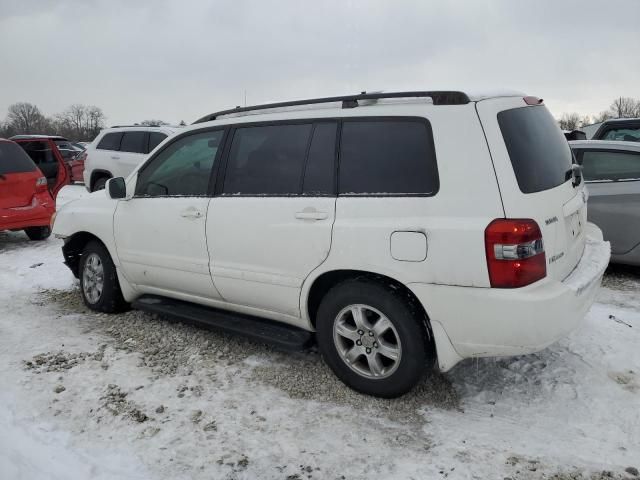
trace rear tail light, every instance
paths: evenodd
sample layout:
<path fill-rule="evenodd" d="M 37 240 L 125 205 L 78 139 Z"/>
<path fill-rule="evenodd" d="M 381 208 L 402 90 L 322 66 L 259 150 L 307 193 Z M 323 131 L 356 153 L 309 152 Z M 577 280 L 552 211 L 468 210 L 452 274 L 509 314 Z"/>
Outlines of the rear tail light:
<path fill-rule="evenodd" d="M 37 193 L 41 193 L 47 191 L 48 187 L 47 181 L 46 177 L 39 177 L 36 181 L 36 191 Z"/>
<path fill-rule="evenodd" d="M 491 287 L 498 288 L 516 288 L 528 285 L 546 276 L 546 260 L 541 232 L 537 223 L 530 219 L 496 219 L 488 225 L 485 231 L 485 241 L 486 255 Z"/>
<path fill-rule="evenodd" d="M 533 96 L 524 96 L 523 99 L 527 105 L 539 105 L 543 103 L 543 99 Z"/>

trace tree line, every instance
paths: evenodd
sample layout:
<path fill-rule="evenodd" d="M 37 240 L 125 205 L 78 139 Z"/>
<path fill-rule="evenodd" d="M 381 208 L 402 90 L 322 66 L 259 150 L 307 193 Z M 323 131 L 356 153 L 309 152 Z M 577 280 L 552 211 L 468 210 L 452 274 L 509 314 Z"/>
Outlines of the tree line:
<path fill-rule="evenodd" d="M 6 138 L 20 134 L 37 134 L 60 135 L 74 141 L 91 141 L 105 126 L 106 116 L 99 107 L 79 104 L 73 104 L 62 112 L 51 116 L 45 116 L 36 105 L 26 102 L 18 102 L 9 106 L 7 115 L 4 121 L 0 121 L 0 137 Z"/>
<path fill-rule="evenodd" d="M 62 112 L 49 117 L 44 115 L 36 105 L 26 102 L 18 102 L 9 106 L 7 115 L 4 121 L 0 121 L 0 138 L 8 138 L 14 135 L 25 134 L 36 134 L 59 135 L 73 141 L 92 141 L 106 125 L 106 116 L 99 107 L 80 104 L 73 104 Z M 169 125 L 163 120 L 149 119 L 135 124 L 144 125 Z M 184 120 L 179 125 L 185 125 Z"/>
<path fill-rule="evenodd" d="M 558 122 L 562 129 L 571 131 L 595 123 L 599 123 L 612 118 L 636 118 L 640 117 L 640 99 L 636 99 L 628 97 L 619 97 L 613 101 L 608 109 L 593 116 L 585 115 L 583 116 L 576 112 L 568 113 L 563 113 Z"/>

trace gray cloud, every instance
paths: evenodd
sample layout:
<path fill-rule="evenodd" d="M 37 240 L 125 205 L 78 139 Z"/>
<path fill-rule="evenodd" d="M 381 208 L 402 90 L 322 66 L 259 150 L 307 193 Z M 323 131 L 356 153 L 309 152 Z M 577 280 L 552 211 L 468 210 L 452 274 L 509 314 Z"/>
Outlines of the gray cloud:
<path fill-rule="evenodd" d="M 640 97 L 640 56 L 636 54 L 640 33 L 637 22 L 640 12 L 640 3 L 634 0 L 588 1 L 354 1 L 286 1 L 208 0 L 176 1 L 77 0 L 25 1 L 0 0 L 0 118 L 4 117 L 8 105 L 17 101 L 31 101 L 49 115 L 75 102 L 102 106 L 111 124 L 138 121 L 147 118 L 190 121 L 209 112 L 241 104 L 246 90 L 248 103 L 374 90 L 449 88 L 513 88 L 543 97 L 554 113 L 573 110 L 586 114 L 604 110 L 616 95 Z"/>

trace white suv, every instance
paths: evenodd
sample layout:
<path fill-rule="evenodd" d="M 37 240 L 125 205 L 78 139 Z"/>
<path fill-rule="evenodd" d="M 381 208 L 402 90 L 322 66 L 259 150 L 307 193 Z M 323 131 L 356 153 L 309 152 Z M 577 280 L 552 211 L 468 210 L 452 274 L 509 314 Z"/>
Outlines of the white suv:
<path fill-rule="evenodd" d="M 610 255 L 599 229 L 586 221 L 586 191 L 565 138 L 541 100 L 519 94 L 471 96 L 461 92 L 404 92 L 354 95 L 239 108 L 207 116 L 163 144 L 128 179 L 114 178 L 107 183 L 107 191 L 64 205 L 55 220 L 54 233 L 65 240 L 63 251 L 66 263 L 79 279 L 85 303 L 96 311 L 113 312 L 132 307 L 205 323 L 291 348 L 303 347 L 314 334 L 323 357 L 339 378 L 356 390 L 383 397 L 399 396 L 414 387 L 431 362 L 446 372 L 463 358 L 523 354 L 543 349 L 576 327 L 593 302 Z"/>
<path fill-rule="evenodd" d="M 126 177 L 139 165 L 144 161 L 149 153 L 170 135 L 177 131 L 178 127 L 162 126 L 117 126 L 102 130 L 99 134 L 83 153 L 84 167 L 83 179 L 86 187 L 90 192 L 103 189 L 107 180 L 114 177 Z"/>

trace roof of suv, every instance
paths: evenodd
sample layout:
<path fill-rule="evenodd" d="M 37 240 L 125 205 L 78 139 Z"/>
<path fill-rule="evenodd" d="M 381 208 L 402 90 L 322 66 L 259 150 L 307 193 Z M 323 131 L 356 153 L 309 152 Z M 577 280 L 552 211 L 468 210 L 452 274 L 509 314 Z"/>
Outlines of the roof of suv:
<path fill-rule="evenodd" d="M 237 116 L 248 115 L 252 112 L 265 113 L 281 113 L 281 109 L 305 107 L 309 109 L 320 108 L 316 105 L 341 103 L 343 109 L 375 104 L 382 100 L 396 99 L 411 100 L 422 103 L 426 99 L 435 105 L 461 105 L 491 98 L 525 96 L 524 93 L 509 90 L 486 92 L 466 93 L 461 91 L 447 90 L 434 90 L 429 91 L 381 92 L 363 92 L 359 94 L 316 98 L 263 104 L 243 107 L 237 106 L 231 109 L 224 110 L 207 115 L 195 121 L 194 124 L 212 121 L 224 116 L 230 115 Z"/>

